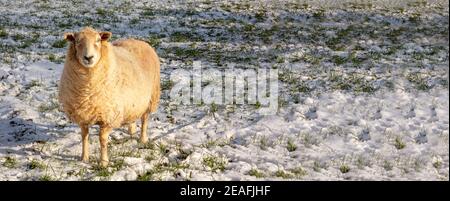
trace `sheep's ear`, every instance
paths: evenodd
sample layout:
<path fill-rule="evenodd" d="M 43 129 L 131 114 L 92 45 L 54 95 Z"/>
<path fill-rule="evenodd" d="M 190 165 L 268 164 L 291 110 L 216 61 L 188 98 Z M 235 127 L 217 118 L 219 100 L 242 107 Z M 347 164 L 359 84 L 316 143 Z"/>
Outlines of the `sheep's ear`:
<path fill-rule="evenodd" d="M 111 38 L 112 34 L 111 32 L 101 32 L 99 33 L 101 37 L 102 42 L 103 41 L 106 41 Z"/>
<path fill-rule="evenodd" d="M 71 42 L 75 41 L 75 38 L 74 33 L 68 32 L 69 33 L 64 33 L 64 38 L 66 41 L 70 41 Z"/>

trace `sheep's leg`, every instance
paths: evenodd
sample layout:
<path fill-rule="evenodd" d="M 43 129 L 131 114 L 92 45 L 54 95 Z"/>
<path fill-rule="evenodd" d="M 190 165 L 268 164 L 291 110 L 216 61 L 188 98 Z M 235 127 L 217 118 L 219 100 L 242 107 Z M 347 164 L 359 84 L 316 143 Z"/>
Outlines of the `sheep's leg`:
<path fill-rule="evenodd" d="M 140 142 L 145 144 L 146 143 L 148 142 L 147 132 L 148 120 L 148 116 L 149 116 L 148 112 L 145 112 L 141 117 L 142 124 L 141 129 L 141 131 Z"/>
<path fill-rule="evenodd" d="M 112 128 L 108 127 L 101 127 L 100 130 L 99 137 L 100 141 L 101 155 L 100 160 L 101 158 L 101 165 L 102 167 L 106 167 L 108 164 L 109 163 L 107 147 L 108 145 L 108 138 L 110 131 L 111 133 Z"/>
<path fill-rule="evenodd" d="M 128 125 L 128 132 L 132 137 L 136 131 L 136 122 L 134 122 L 129 124 Z"/>
<path fill-rule="evenodd" d="M 80 125 L 82 138 L 82 153 L 81 158 L 83 162 L 88 162 L 89 160 L 89 126 L 85 125 Z"/>

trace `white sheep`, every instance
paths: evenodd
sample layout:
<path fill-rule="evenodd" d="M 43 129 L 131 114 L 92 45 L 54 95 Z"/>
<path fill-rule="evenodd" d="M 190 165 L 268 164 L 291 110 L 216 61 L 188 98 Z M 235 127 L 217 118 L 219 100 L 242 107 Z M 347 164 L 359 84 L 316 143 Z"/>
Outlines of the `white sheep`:
<path fill-rule="evenodd" d="M 148 140 L 147 135 L 148 114 L 157 110 L 160 97 L 160 62 L 155 50 L 145 42 L 132 39 L 124 39 L 109 43 L 108 39 L 113 35 L 109 32 L 98 32 L 91 28 L 87 27 L 76 33 L 65 33 L 64 38 L 71 43 L 68 49 L 63 72 L 61 76 L 59 88 L 59 99 L 62 109 L 71 120 L 80 126 L 82 137 L 82 154 L 81 159 L 85 162 L 89 161 L 89 126 L 94 125 L 100 125 L 101 166 L 106 167 L 109 161 L 107 153 L 108 136 L 112 129 L 126 125 L 131 135 L 135 132 L 136 120 L 140 117 L 142 122 L 140 142 L 145 144 Z"/>

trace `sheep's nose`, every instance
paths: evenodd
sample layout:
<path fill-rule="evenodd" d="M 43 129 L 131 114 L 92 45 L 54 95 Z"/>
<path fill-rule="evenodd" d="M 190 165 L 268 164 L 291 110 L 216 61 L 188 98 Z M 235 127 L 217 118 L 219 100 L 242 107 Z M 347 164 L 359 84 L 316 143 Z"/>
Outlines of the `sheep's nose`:
<path fill-rule="evenodd" d="M 84 56 L 84 59 L 88 61 L 89 61 L 94 57 L 92 56 Z"/>

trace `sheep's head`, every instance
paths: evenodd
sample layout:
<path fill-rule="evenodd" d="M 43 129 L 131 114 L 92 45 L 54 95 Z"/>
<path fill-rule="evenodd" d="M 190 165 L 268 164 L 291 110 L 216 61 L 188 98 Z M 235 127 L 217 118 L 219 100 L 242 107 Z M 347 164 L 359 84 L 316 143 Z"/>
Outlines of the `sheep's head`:
<path fill-rule="evenodd" d="M 64 33 L 64 39 L 68 41 L 73 43 L 75 50 L 76 58 L 81 65 L 87 68 L 94 67 L 100 59 L 102 55 L 101 56 L 102 43 L 106 42 L 112 36 L 111 32 L 98 32 L 91 28 L 88 27 L 76 33 Z"/>

